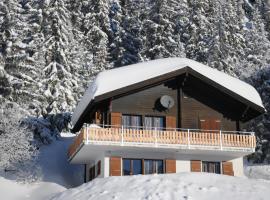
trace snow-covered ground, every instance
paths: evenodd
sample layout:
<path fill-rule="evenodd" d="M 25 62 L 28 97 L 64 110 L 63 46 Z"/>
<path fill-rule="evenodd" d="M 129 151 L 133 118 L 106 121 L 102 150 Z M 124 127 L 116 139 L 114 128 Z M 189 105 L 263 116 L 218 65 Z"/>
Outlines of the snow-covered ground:
<path fill-rule="evenodd" d="M 246 163 L 245 172 L 248 178 L 241 178 L 211 174 L 201 173 L 187 173 L 160 175 L 154 175 L 142 176 L 142 175 L 127 177 L 111 177 L 103 179 L 96 179 L 93 181 L 82 185 L 78 187 L 83 181 L 83 166 L 71 165 L 67 162 L 66 151 L 73 139 L 74 135 L 70 134 L 62 134 L 62 138 L 49 145 L 42 146 L 38 161 L 43 175 L 39 181 L 29 184 L 20 184 L 6 178 L 0 176 L 0 199 L 9 200 L 72 200 L 76 199 L 81 200 L 94 200 L 99 199 L 101 200 L 114 199 L 124 200 L 129 199 L 167 199 L 165 200 L 176 199 L 209 200 L 213 199 L 226 200 L 230 199 L 245 200 L 260 200 L 269 199 L 270 195 L 270 165 L 254 165 Z"/>
<path fill-rule="evenodd" d="M 270 180 L 270 165 L 268 164 L 255 164 L 245 163 L 245 175 L 250 178 L 255 179 L 263 179 Z"/>
<path fill-rule="evenodd" d="M 1 196 L 0 199 L 7 200 L 48 200 L 52 196 L 67 189 L 68 188 L 80 185 L 83 181 L 83 171 L 82 166 L 74 165 L 70 165 L 67 160 L 67 149 L 70 143 L 72 142 L 74 135 L 70 134 L 62 134 L 62 139 L 54 141 L 51 145 L 45 145 L 41 148 L 40 153 L 38 160 L 38 164 L 40 165 L 42 177 L 40 177 L 40 180 L 34 183 L 28 184 L 21 184 L 14 181 L 0 176 L 0 192 Z"/>
<path fill-rule="evenodd" d="M 124 200 L 140 200 L 138 199 L 168 200 L 173 199 L 182 200 L 217 200 L 215 199 L 224 200 L 232 199 L 235 200 L 269 200 L 270 194 L 270 181 L 262 180 L 258 180 L 221 175 L 201 173 L 180 173 L 178 174 L 153 175 L 122 177 L 111 177 L 103 179 L 97 179 L 92 182 L 84 184 L 79 187 L 65 191 L 55 196 L 52 200 L 72 200 L 76 199 L 83 200 L 109 200 L 113 199 Z"/>

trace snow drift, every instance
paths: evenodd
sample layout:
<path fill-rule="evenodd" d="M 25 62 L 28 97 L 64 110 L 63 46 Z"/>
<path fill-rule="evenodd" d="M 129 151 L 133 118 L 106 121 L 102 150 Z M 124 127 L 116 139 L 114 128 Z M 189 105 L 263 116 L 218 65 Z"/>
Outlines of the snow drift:
<path fill-rule="evenodd" d="M 206 200 L 217 199 L 222 200 L 235 199 L 240 200 L 269 199 L 270 193 L 269 186 L 270 188 L 270 182 L 265 180 L 258 180 L 220 175 L 203 173 L 178 173 L 180 174 L 148 175 L 142 175 L 122 177 L 112 177 L 101 179 L 98 178 L 93 181 L 76 188 L 67 190 L 64 192 L 59 194 L 52 198 L 52 200 L 71 200 L 76 199 L 85 200 L 100 199 L 105 200 L 118 199 L 123 200 L 130 199 L 128 200 L 137 199 L 151 199 L 162 200 L 179 199 Z"/>

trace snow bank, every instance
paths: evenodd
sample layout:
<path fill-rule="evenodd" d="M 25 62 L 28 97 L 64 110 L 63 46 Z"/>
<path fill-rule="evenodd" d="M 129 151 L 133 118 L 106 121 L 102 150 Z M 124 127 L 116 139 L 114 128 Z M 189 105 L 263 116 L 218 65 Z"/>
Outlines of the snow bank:
<path fill-rule="evenodd" d="M 8 180 L 2 177 L 0 177 L 0 189 L 1 199 L 6 200 L 47 200 L 53 196 L 54 195 L 67 189 L 64 187 L 54 183 L 41 182 L 30 184 L 20 184 L 10 180 Z"/>
<path fill-rule="evenodd" d="M 246 176 L 253 179 L 263 179 L 270 180 L 270 165 L 268 164 L 253 164 L 247 163 L 244 169 L 244 171 Z"/>
<path fill-rule="evenodd" d="M 248 84 L 238 79 L 228 75 L 216 69 L 211 68 L 198 62 L 185 58 L 167 58 L 163 59 L 159 59 L 140 63 L 105 71 L 99 73 L 94 82 L 90 84 L 84 95 L 75 110 L 72 116 L 72 122 L 74 126 L 81 115 L 91 101 L 91 100 L 100 95 L 137 83 L 184 68 L 188 66 L 197 72 L 224 87 L 248 100 L 261 107 L 264 108 L 262 101 L 258 93 L 255 88 Z"/>
<path fill-rule="evenodd" d="M 73 141 L 75 135 L 68 133 L 62 133 L 60 139 L 55 141 L 51 144 L 42 146 L 38 162 L 41 168 L 42 174 L 42 181 L 51 182 L 56 183 L 65 187 L 68 188 L 77 186 L 83 183 L 83 176 L 84 170 L 82 165 L 73 165 L 68 162 L 67 154 L 68 148 Z"/>
<path fill-rule="evenodd" d="M 75 134 L 61 134 L 62 138 L 51 143 L 53 144 L 41 146 L 40 153 L 37 164 L 39 165 L 41 170 L 42 176 L 39 181 L 31 184 L 20 184 L 14 181 L 5 178 L 0 176 L 0 189 L 1 199 L 6 200 L 47 200 L 57 193 L 61 192 L 71 187 L 77 186 L 83 183 L 83 170 L 82 166 L 78 165 L 71 165 L 67 160 L 67 151 L 68 147 L 73 140 Z"/>
<path fill-rule="evenodd" d="M 77 188 L 71 189 L 68 190 L 55 196 L 52 200 L 72 200 L 76 199 L 85 200 L 100 199 L 104 200 L 119 199 L 119 200 L 146 199 L 164 200 L 177 199 L 208 200 L 215 199 L 224 200 L 232 199 L 243 200 L 253 200 L 255 199 L 268 200 L 270 195 L 270 181 L 257 180 L 212 174 L 200 173 L 180 173 L 178 174 L 154 175 L 141 176 L 143 175 L 124 177 L 112 177 L 101 179 L 97 179 L 92 182 L 83 185 Z"/>

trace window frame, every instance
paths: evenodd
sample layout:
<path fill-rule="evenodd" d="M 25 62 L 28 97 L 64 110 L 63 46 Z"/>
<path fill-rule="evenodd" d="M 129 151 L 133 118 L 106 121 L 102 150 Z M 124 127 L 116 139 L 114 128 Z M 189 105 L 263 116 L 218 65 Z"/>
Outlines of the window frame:
<path fill-rule="evenodd" d="M 152 119 L 151 123 L 153 124 L 154 120 L 154 118 L 162 118 L 163 120 L 163 127 L 157 127 L 161 129 L 156 129 L 158 130 L 165 130 L 166 128 L 166 116 L 158 115 L 144 115 L 143 118 L 143 127 L 146 131 L 147 130 L 149 129 L 146 129 L 145 122 L 145 118 L 149 117 L 153 118 Z M 151 129 L 149 130 L 154 130 L 155 129 Z"/>
<path fill-rule="evenodd" d="M 122 126 L 126 129 L 132 129 L 136 128 L 134 127 L 133 126 L 129 124 L 129 125 L 125 127 L 125 125 L 123 123 L 123 117 L 126 116 L 131 117 L 133 116 L 140 117 L 140 123 L 137 129 L 142 129 L 143 127 L 143 122 L 144 118 L 142 114 L 131 114 L 133 113 L 129 114 L 131 113 L 125 114 L 127 113 L 122 113 L 121 122 L 122 122 Z M 131 119 L 132 118 L 128 119 L 131 120 Z"/>
<path fill-rule="evenodd" d="M 207 173 L 222 174 L 222 162 L 216 161 L 201 161 L 201 167 L 202 165 L 201 170 L 201 171 Z M 209 169 L 209 164 L 215 164 L 215 168 L 215 170 L 217 166 L 216 165 L 217 163 L 219 166 L 219 170 L 218 168 L 219 172 L 220 173 L 214 172 L 210 172 Z M 204 171 L 204 164 L 207 164 L 207 171 Z"/>

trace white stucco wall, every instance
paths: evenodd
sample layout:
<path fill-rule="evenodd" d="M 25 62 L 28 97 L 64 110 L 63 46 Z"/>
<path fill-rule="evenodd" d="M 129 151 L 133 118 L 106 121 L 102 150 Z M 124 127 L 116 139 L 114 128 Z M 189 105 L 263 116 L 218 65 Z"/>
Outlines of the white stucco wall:
<path fill-rule="evenodd" d="M 176 173 L 185 172 L 190 172 L 191 166 L 189 165 L 191 165 L 189 160 L 176 160 Z"/>
<path fill-rule="evenodd" d="M 244 157 L 239 158 L 231 160 L 229 161 L 233 163 L 234 176 L 241 177 L 245 176 L 244 173 L 243 158 Z"/>

